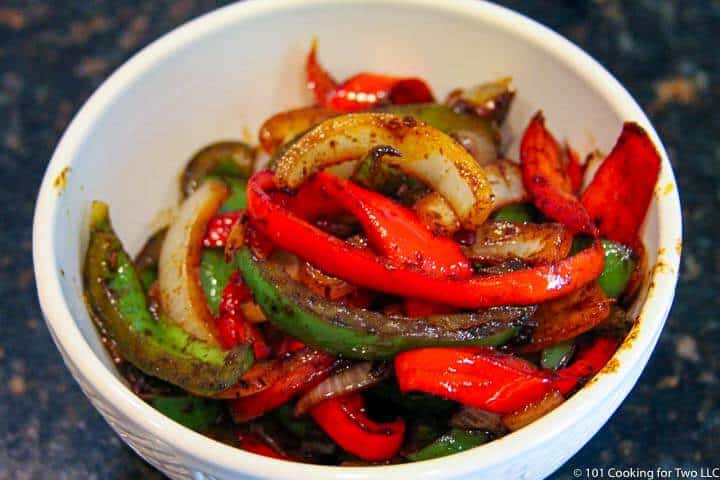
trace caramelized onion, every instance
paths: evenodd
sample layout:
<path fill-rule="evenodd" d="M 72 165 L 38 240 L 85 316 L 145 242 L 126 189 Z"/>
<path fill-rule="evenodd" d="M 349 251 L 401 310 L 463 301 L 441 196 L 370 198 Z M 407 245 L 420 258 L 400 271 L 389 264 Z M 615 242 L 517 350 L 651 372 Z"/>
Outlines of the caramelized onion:
<path fill-rule="evenodd" d="M 500 264 L 512 259 L 519 259 L 525 263 L 533 265 L 557 262 L 567 257 L 572 246 L 572 233 L 561 225 L 551 223 L 541 224 L 496 221 L 487 222 L 476 230 L 475 239 L 473 244 L 462 249 L 467 257 L 484 263 L 495 264 Z"/>
<path fill-rule="evenodd" d="M 450 425 L 454 427 L 469 430 L 484 430 L 492 432 L 496 434 L 501 434 L 506 433 L 507 429 L 500 415 L 492 412 L 474 407 L 464 406 L 460 410 L 453 415 L 450 420 Z"/>
<path fill-rule="evenodd" d="M 202 246 L 202 240 L 207 223 L 216 212 L 228 194 L 228 189 L 222 181 L 207 180 L 182 203 L 175 219 L 168 229 L 159 257 L 158 272 L 159 300 L 163 311 L 171 322 L 176 324 L 195 337 L 211 344 L 218 345 L 215 323 L 209 310 L 205 296 L 200 283 L 198 271 Z"/>
<path fill-rule="evenodd" d="M 518 411 L 506 415 L 502 417 L 503 424 L 511 431 L 515 431 L 531 423 L 545 415 L 563 403 L 565 400 L 562 394 L 556 390 L 551 390 L 547 395 L 537 402 L 529 405 Z"/>
<path fill-rule="evenodd" d="M 374 364 L 370 362 L 361 362 L 355 364 L 344 370 L 339 372 L 325 380 L 303 395 L 297 403 L 295 409 L 295 415 L 298 416 L 303 414 L 316 404 L 322 401 L 339 396 L 362 390 L 377 384 L 389 377 L 391 372 L 391 365 L 383 362 Z"/>

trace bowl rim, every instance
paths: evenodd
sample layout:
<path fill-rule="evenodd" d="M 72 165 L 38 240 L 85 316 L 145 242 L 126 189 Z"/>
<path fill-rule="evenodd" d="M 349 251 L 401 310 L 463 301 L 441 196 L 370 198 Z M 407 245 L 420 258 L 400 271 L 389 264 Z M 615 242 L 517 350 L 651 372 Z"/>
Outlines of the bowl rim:
<path fill-rule="evenodd" d="M 272 2 L 249 0 L 209 12 L 167 33 L 137 53 L 120 67 L 95 91 L 78 112 L 60 140 L 45 173 L 36 203 L 33 230 L 33 259 L 39 299 L 49 329 L 68 366 L 74 364 L 80 374 L 101 396 L 128 418 L 142 419 L 142 428 L 159 440 L 171 446 L 176 454 L 193 458 L 195 462 L 212 468 L 253 475 L 286 478 L 308 475 L 316 479 L 343 478 L 394 478 L 456 476 L 499 465 L 533 449 L 571 427 L 577 420 L 589 414 L 594 406 L 607 400 L 619 387 L 634 365 L 648 355 L 656 343 L 670 309 L 677 280 L 682 238 L 681 212 L 677 187 L 667 153 L 649 120 L 631 96 L 609 72 L 580 48 L 554 31 L 519 13 L 484 1 L 458 0 L 439 2 L 432 0 L 363 0 L 369 4 L 387 4 L 408 8 L 419 7 L 461 14 L 471 19 L 481 19 L 542 49 L 581 77 L 623 118 L 635 120 L 649 132 L 662 157 L 662 171 L 654 194 L 658 207 L 658 266 L 651 273 L 651 286 L 643 305 L 631 340 L 627 338 L 614 357 L 620 366 L 612 372 L 603 372 L 556 410 L 519 431 L 483 446 L 447 457 L 416 463 L 370 467 L 339 467 L 304 464 L 267 458 L 224 445 L 188 429 L 159 413 L 130 391 L 94 353 L 75 322 L 64 297 L 53 244 L 59 207 L 58 196 L 53 187 L 53 179 L 75 158 L 77 151 L 106 107 L 148 69 L 177 50 L 236 21 L 270 14 L 281 10 L 343 4 L 343 0 L 276 0 Z"/>

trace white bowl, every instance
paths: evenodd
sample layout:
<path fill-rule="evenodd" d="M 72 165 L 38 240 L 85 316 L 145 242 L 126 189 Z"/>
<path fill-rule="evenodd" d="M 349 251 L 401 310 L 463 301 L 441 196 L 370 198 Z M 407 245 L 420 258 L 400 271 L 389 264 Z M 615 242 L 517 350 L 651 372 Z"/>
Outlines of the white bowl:
<path fill-rule="evenodd" d="M 606 421 L 633 387 L 657 342 L 674 296 L 681 244 L 681 217 L 678 195 L 670 164 L 652 125 L 626 90 L 601 66 L 567 40 L 527 18 L 497 6 L 473 1 L 402 0 L 349 2 L 341 0 L 282 1 L 250 1 L 226 7 L 184 25 L 141 51 L 110 77 L 82 108 L 64 135 L 47 170 L 37 202 L 34 225 L 34 262 L 40 301 L 50 330 L 65 362 L 89 399 L 115 430 L 141 456 L 173 478 L 310 478 L 314 479 L 541 478 L 551 473 L 583 446 Z M 520 92 L 507 122 L 517 137 L 536 109 L 543 108 L 552 130 L 584 153 L 596 147 L 609 151 L 618 135 L 623 121 L 636 120 L 648 130 L 663 156 L 662 172 L 643 232 L 650 272 L 634 311 L 640 321 L 604 372 L 554 412 L 518 432 L 471 451 L 431 461 L 405 465 L 362 468 L 343 468 L 298 464 L 270 459 L 225 446 L 182 427 L 145 404 L 128 389 L 104 350 L 83 303 L 81 265 L 87 240 L 86 227 L 89 202 L 95 198 L 108 202 L 119 234 L 130 251 L 137 251 L 161 210 L 177 202 L 177 176 L 187 157 L 199 147 L 216 139 L 253 136 L 262 120 L 275 112 L 312 101 L 304 87 L 303 58 L 314 35 L 319 36 L 321 61 L 340 78 L 360 70 L 417 75 L 427 79 L 441 99 L 451 88 L 511 74 Z M 61 190 L 53 181 L 65 171 L 67 186 Z"/>

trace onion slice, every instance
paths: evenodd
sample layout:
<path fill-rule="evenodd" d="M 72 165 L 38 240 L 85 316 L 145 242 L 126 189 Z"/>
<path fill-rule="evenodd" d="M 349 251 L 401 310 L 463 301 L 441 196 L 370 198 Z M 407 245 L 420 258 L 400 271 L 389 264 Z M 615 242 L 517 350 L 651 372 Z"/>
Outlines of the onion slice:
<path fill-rule="evenodd" d="M 553 223 L 538 224 L 526 223 L 517 223 L 502 221 L 487 222 L 476 230 L 475 241 L 472 245 L 463 248 L 463 253 L 469 258 L 491 264 L 501 264 L 513 259 L 519 259 L 525 263 L 533 265 L 557 262 L 567 257 L 571 250 L 573 237 L 572 233 L 561 225 Z"/>
<path fill-rule="evenodd" d="M 547 395 L 537 402 L 526 406 L 518 411 L 508 414 L 502 417 L 503 424 L 511 431 L 515 431 L 529 424 L 542 417 L 563 403 L 565 400 L 562 394 L 556 390 L 551 390 Z"/>
<path fill-rule="evenodd" d="M 512 204 L 525 202 L 529 200 L 529 196 L 523 184 L 522 173 L 519 165 L 509 160 L 502 159 L 488 164 L 484 166 L 484 170 L 493 192 L 494 196 L 494 201 L 493 210 L 497 210 L 505 206 Z"/>
<path fill-rule="evenodd" d="M 299 135 L 324 120 L 338 115 L 338 111 L 322 107 L 306 107 L 282 112 L 274 115 L 264 122 L 259 131 L 259 141 L 265 151 L 271 155 L 281 146 L 292 140 Z"/>
<path fill-rule="evenodd" d="M 163 311 L 171 322 L 178 325 L 194 337 L 214 345 L 219 345 L 216 334 L 216 327 L 209 309 L 200 283 L 198 270 L 202 248 L 202 240 L 208 221 L 217 211 L 230 191 L 222 181 L 207 180 L 183 202 L 174 221 L 169 228 L 160 253 L 158 271 L 159 300 Z"/>
<path fill-rule="evenodd" d="M 411 117 L 403 118 L 385 113 L 359 113 L 335 117 L 325 121 L 306 134 L 285 151 L 276 167 L 275 180 L 280 188 L 296 188 L 317 172 L 330 166 L 348 161 L 356 161 L 362 157 L 372 148 L 381 145 L 389 145 L 401 153 L 400 157 L 384 156 L 383 160 L 425 183 L 443 196 L 450 205 L 464 227 L 473 228 L 482 224 L 491 212 L 493 205 L 493 193 L 483 169 L 461 145 L 444 133 Z"/>
<path fill-rule="evenodd" d="M 467 430 L 482 430 L 489 431 L 495 434 L 500 435 L 506 433 L 507 429 L 502 420 L 502 416 L 496 413 L 470 406 L 463 406 L 459 411 L 452 415 L 450 422 L 450 426 Z"/>
<path fill-rule="evenodd" d="M 297 403 L 294 412 L 297 417 L 305 413 L 313 406 L 325 400 L 365 389 L 375 385 L 389 377 L 391 372 L 391 366 L 387 363 L 380 363 L 374 364 L 370 362 L 361 362 L 355 364 L 344 370 L 339 372 L 325 380 L 303 395 Z"/>

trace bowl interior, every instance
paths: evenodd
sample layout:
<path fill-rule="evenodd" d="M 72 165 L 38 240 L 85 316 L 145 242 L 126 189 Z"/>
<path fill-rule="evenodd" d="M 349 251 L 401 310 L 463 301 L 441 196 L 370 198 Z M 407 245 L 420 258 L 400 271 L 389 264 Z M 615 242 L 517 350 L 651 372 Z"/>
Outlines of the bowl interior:
<path fill-rule="evenodd" d="M 486 5 L 422 1 L 353 3 L 329 2 L 250 2 L 246 7 L 235 6 L 190 24 L 150 47 L 113 76 L 77 118 L 54 156 L 41 195 L 47 249 L 35 253 L 52 252 L 55 272 L 43 272 L 39 277 L 53 276 L 76 324 L 95 354 L 114 372 L 83 303 L 81 267 L 87 239 L 86 230 L 88 207 L 93 198 L 108 202 L 117 231 L 131 254 L 137 251 L 146 237 L 161 224 L 178 199 L 178 175 L 186 160 L 203 145 L 221 139 L 240 139 L 256 143 L 258 125 L 272 113 L 312 103 L 304 83 L 304 58 L 314 35 L 319 39 L 319 59 L 339 79 L 362 70 L 424 77 L 440 100 L 453 88 L 511 75 L 519 92 L 507 121 L 508 155 L 517 159 L 517 140 L 534 111 L 543 109 L 550 128 L 559 139 L 566 139 L 583 155 L 596 148 L 609 152 L 625 120 L 635 120 L 648 127 L 647 119 L 621 88 L 590 63 L 577 63 L 577 50 L 537 26 L 531 28 L 506 11 Z M 643 231 L 650 269 L 656 264 L 658 248 L 663 241 L 658 195 L 654 202 Z M 67 166 L 66 187 L 60 192 L 51 182 Z M 662 182 L 674 183 L 666 158 Z"/>

